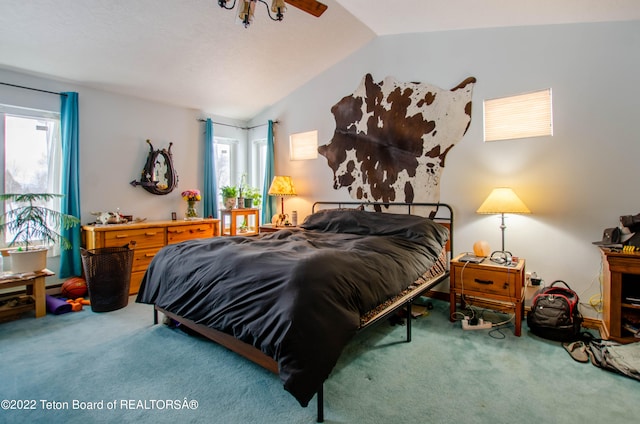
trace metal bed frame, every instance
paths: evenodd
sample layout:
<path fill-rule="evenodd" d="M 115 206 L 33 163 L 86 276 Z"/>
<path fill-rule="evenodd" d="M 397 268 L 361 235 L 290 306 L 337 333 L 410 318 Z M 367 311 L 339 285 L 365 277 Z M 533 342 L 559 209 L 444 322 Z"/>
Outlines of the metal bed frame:
<path fill-rule="evenodd" d="M 411 342 L 411 306 L 414 301 L 450 276 L 449 266 L 453 253 L 453 210 L 448 204 L 440 203 L 404 203 L 382 202 L 357 202 L 353 201 L 341 202 L 322 201 L 313 203 L 312 213 L 320 209 L 327 209 L 331 206 L 341 209 L 354 209 L 358 208 L 373 209 L 379 211 L 393 207 L 406 207 L 409 215 L 417 208 L 432 208 L 428 218 L 440 223 L 449 229 L 450 237 L 445 248 L 447 252 L 447 269 L 441 274 L 396 299 L 388 306 L 368 320 L 358 329 L 361 331 L 387 319 L 402 308 L 406 307 L 406 343 Z M 159 324 L 158 312 L 179 323 L 185 327 L 227 348 L 276 374 L 279 372 L 277 362 L 272 358 L 253 346 L 237 339 L 230 335 L 194 322 L 154 305 L 154 324 Z M 317 405 L 317 422 L 324 422 L 324 384 L 321 384 L 316 393 Z M 441 210 L 446 210 L 445 217 L 439 215 Z"/>

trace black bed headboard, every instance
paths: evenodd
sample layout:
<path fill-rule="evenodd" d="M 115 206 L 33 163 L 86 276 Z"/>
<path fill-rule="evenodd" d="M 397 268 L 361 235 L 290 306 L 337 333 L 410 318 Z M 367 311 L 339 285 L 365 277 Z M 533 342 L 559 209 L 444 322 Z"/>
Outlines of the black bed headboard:
<path fill-rule="evenodd" d="M 325 209 L 335 208 L 342 209 L 356 209 L 361 208 L 365 210 L 372 210 L 384 212 L 403 213 L 399 211 L 404 210 L 404 214 L 425 216 L 415 212 L 422 211 L 428 211 L 428 218 L 433 220 L 448 228 L 450 235 L 446 248 L 451 260 L 453 253 L 453 211 L 450 205 L 443 203 L 407 203 L 385 202 L 327 201 L 318 201 L 313 204 L 312 209 L 312 213 Z M 392 212 L 388 208 L 393 208 Z"/>

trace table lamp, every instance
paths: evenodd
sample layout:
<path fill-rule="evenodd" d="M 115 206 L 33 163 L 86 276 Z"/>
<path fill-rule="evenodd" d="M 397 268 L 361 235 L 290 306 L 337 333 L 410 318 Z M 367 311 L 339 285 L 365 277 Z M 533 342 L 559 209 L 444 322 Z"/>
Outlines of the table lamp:
<path fill-rule="evenodd" d="M 502 232 L 502 252 L 505 252 L 505 235 L 504 235 L 506 227 L 504 219 L 505 213 L 526 214 L 532 213 L 511 188 L 505 187 L 500 187 L 492 190 L 492 191 L 476 212 L 480 214 L 501 214 L 501 223 L 500 227 Z"/>
<path fill-rule="evenodd" d="M 284 197 L 297 195 L 290 176 L 275 176 L 272 182 L 268 191 L 268 195 L 277 196 L 281 197 L 281 212 L 278 217 L 277 226 L 282 226 L 286 221 L 286 216 L 284 212 Z"/>

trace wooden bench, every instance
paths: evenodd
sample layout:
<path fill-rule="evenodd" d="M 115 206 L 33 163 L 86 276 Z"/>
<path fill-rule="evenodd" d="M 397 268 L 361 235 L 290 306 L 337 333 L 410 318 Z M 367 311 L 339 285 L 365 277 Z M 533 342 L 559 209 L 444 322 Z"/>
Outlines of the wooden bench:
<path fill-rule="evenodd" d="M 33 296 L 34 304 L 25 306 L 28 309 L 35 307 L 35 317 L 39 318 L 46 315 L 46 301 L 45 278 L 54 275 L 52 271 L 45 269 L 40 271 L 18 274 L 12 274 L 6 271 L 0 274 L 0 289 L 6 289 L 16 287 L 25 286 L 27 295 Z M 8 249 L 0 249 L 0 252 L 3 257 L 9 256 Z M 20 311 L 14 310 L 12 314 Z"/>

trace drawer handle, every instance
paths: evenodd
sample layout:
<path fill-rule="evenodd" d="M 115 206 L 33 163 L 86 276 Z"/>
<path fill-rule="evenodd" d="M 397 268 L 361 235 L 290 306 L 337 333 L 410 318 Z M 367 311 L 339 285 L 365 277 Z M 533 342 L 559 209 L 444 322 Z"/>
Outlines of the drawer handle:
<path fill-rule="evenodd" d="M 149 253 L 145 254 L 145 257 L 154 257 L 155 255 L 155 253 Z"/>
<path fill-rule="evenodd" d="M 156 232 L 146 232 L 145 235 L 148 236 L 154 236 L 158 233 Z"/>
<path fill-rule="evenodd" d="M 494 282 L 491 280 L 485 280 L 477 279 L 477 277 L 474 281 L 479 284 L 490 285 L 492 285 Z"/>
<path fill-rule="evenodd" d="M 118 239 L 129 237 L 128 236 L 127 234 L 117 234 L 116 233 L 115 238 L 119 238 Z"/>
<path fill-rule="evenodd" d="M 172 233 L 177 234 L 183 233 L 186 230 L 175 230 L 171 231 Z"/>

